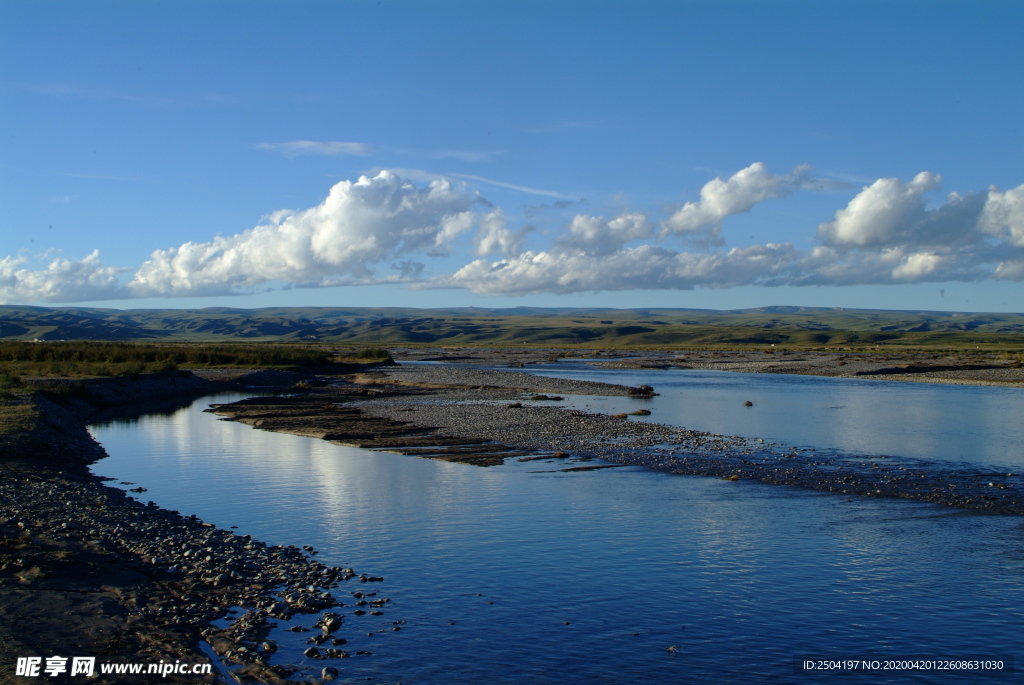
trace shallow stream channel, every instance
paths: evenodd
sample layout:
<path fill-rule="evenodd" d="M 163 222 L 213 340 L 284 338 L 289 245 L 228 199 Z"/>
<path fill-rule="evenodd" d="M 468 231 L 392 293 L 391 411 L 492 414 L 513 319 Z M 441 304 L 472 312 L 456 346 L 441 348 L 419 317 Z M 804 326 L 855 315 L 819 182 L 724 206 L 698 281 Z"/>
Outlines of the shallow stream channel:
<path fill-rule="evenodd" d="M 316 615 L 281 621 L 271 636 L 281 647 L 275 662 L 302 666 L 296 677 L 317 675 L 325 664 L 340 669 L 340 683 L 834 683 L 836 672 L 806 672 L 800 665 L 809 660 L 991 659 L 1011 663 L 1024 653 L 1024 517 L 991 515 L 905 500 L 853 497 L 743 481 L 666 474 L 636 467 L 564 473 L 540 461 L 512 461 L 486 468 L 339 446 L 313 438 L 265 432 L 203 412 L 206 407 L 246 396 L 232 394 L 201 398 L 185 409 L 90 427 L 110 456 L 93 466 L 96 473 L 148 491 L 138 497 L 272 544 L 313 545 L 321 562 L 384 577 L 383 583 L 342 585 L 335 595 L 372 591 L 391 600 L 379 615 L 344 621 L 349 659 L 321 662 L 303 656 L 310 633 L 285 632 L 293 624 L 311 628 Z M 648 406 L 652 421 L 806 447 L 949 461 L 1021 470 L 1024 465 L 1024 390 L 696 371 L 594 370 L 577 363 L 535 369 L 537 373 L 631 385 L 651 384 L 661 395 L 651 400 L 576 396 L 563 403 L 603 414 Z M 1021 675 L 1005 668 L 998 672 L 903 671 L 846 672 L 844 682 L 921 683 L 1017 682 Z"/>

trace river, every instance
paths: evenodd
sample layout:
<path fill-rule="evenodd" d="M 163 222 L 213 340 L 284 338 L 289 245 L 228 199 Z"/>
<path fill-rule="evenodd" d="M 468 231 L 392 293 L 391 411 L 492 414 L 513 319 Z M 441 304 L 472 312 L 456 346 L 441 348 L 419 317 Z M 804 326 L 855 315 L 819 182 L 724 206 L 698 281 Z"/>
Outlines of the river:
<path fill-rule="evenodd" d="M 760 484 L 656 473 L 635 467 L 576 473 L 550 472 L 544 463 L 530 462 L 483 468 L 343 447 L 310 438 L 259 431 L 201 411 L 210 404 L 242 396 L 205 397 L 184 410 L 90 428 L 111 456 L 95 465 L 94 472 L 147 487 L 141 497 L 275 544 L 311 544 L 321 551 L 318 560 L 386 578 L 375 590 L 392 599 L 383 616 L 352 621 L 346 650 L 374 653 L 333 663 L 350 682 L 455 683 L 730 683 L 831 682 L 835 674 L 794 674 L 794 659 L 996 658 L 1008 661 L 1024 647 L 1024 520 L 899 500 L 855 498 Z M 1020 420 L 999 419 L 1000 406 L 1024 401 L 1024 390 L 909 384 L 922 424 L 907 420 L 907 414 L 873 410 L 870 396 L 904 392 L 893 383 L 861 381 L 853 390 L 834 379 L 768 375 L 737 386 L 736 374 L 557 369 L 578 378 L 650 383 L 659 390 L 650 419 L 721 432 L 821 447 L 998 464 L 1021 463 Z M 283 645 L 278 660 L 318 670 L 325 664 L 301 657 L 308 634 L 283 632 L 290 624 L 312 625 L 312 617 L 283 622 L 273 636 Z M 920 427 L 973 426 L 973 450 L 941 441 L 936 451 L 919 443 Z M 977 682 L 978 674 L 904 673 L 854 675 L 858 682 Z M 823 432 L 802 402 L 824 415 L 870 420 L 872 436 L 860 437 L 853 428 Z M 572 398 L 582 406 L 604 407 L 623 399 Z M 698 387 L 670 388 L 686 373 Z M 366 635 L 402 619 L 401 630 Z M 752 399 L 754 407 L 734 406 L 739 396 Z M 1014 676 L 996 673 L 985 681 L 1003 682 Z"/>

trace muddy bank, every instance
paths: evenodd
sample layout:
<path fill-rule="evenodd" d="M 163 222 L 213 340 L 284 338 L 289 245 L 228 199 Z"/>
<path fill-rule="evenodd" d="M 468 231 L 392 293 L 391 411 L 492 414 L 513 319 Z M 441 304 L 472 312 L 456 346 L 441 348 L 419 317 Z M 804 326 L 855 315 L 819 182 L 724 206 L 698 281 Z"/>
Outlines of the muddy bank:
<path fill-rule="evenodd" d="M 486 460 L 463 460 L 475 465 L 492 465 L 511 457 L 538 462 L 538 470 L 578 470 L 574 462 L 599 460 L 624 465 L 636 465 L 673 473 L 758 481 L 850 495 L 895 497 L 1006 514 L 1024 514 L 1024 479 L 1018 474 L 904 458 L 846 455 L 824 450 L 800 450 L 760 440 L 714 434 L 631 419 L 627 414 L 609 415 L 557 408 L 557 401 L 536 399 L 534 388 L 517 389 L 520 374 L 512 374 L 508 387 L 477 388 L 496 371 L 475 378 L 473 369 L 459 369 L 460 377 L 470 382 L 462 387 L 415 387 L 416 379 L 437 381 L 436 367 L 415 366 L 389 370 L 381 377 L 357 379 L 374 385 L 323 389 L 293 400 L 302 409 L 294 414 L 280 413 L 265 403 L 257 414 L 253 403 L 219 406 L 216 413 L 265 429 L 316 435 L 336 442 L 430 458 L 460 461 L 432 446 L 462 442 L 466 450 L 482 454 L 484 446 L 494 448 Z M 383 425 L 415 443 L 389 444 L 386 431 L 375 433 Z M 538 385 L 552 380 L 537 377 Z M 516 450 L 529 453 L 516 457 Z"/>
<path fill-rule="evenodd" d="M 91 475 L 87 465 L 106 455 L 85 429 L 86 422 L 121 409 L 131 414 L 155 402 L 187 402 L 207 392 L 237 387 L 239 377 L 218 381 L 178 374 L 132 380 L 105 379 L 48 388 L 49 393 L 18 399 L 26 417 L 26 430 L 0 435 L 0 643 L 4 648 L 0 682 L 31 683 L 39 679 L 14 676 L 15 659 L 20 656 L 95 656 L 99 663 L 209 663 L 199 644 L 203 641 L 235 668 L 242 682 L 281 683 L 298 668 L 287 661 L 300 655 L 275 655 L 276 646 L 265 642 L 266 631 L 276 623 L 298 614 L 319 614 L 320 634 L 307 657 L 328 660 L 348 657 L 342 648 L 345 620 L 355 621 L 366 612 L 345 611 L 343 598 L 355 603 L 339 585 L 380 580 L 316 561 L 312 548 L 273 547 L 146 501 L 141 487 L 137 499 Z M 213 682 L 219 679 L 215 668 L 212 676 L 165 676 L 168 682 Z M 125 683 L 125 676 L 101 675 L 91 683 Z M 216 628 L 212 622 L 230 615 L 235 619 L 227 628 Z M 131 402 L 126 406 L 115 403 L 120 392 Z"/>

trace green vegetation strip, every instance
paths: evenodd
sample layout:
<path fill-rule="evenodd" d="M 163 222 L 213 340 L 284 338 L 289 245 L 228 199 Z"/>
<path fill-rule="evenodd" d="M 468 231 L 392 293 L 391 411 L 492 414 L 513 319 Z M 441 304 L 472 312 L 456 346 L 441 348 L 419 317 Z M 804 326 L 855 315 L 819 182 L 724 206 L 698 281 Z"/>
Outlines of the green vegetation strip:
<path fill-rule="evenodd" d="M 289 369 L 304 367 L 320 367 L 347 360 L 374 361 L 388 358 L 387 350 L 376 348 L 339 351 L 336 347 L 303 345 L 241 344 L 156 344 L 90 341 L 41 343 L 14 341 L 0 341 L 0 400 L 22 385 L 20 377 L 53 377 L 118 376 L 171 371 L 181 368 L 233 367 Z"/>

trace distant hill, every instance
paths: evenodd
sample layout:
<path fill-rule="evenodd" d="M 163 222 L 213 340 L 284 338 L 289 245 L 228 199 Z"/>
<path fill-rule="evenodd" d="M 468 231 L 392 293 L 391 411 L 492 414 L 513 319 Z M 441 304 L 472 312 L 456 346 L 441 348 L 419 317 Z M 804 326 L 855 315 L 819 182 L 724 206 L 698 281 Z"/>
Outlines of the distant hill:
<path fill-rule="evenodd" d="M 881 344 L 946 345 L 984 344 L 1024 347 L 1024 314 L 867 310 L 780 306 L 738 310 L 665 309 L 595 309 L 518 307 L 501 309 L 461 308 L 436 309 L 331 307 L 238 309 L 219 307 L 189 310 L 147 309 L 54 308 L 10 305 L 0 307 L 0 338 L 22 340 L 100 340 L 168 342 L 244 340 L 382 344 L 480 345 L 695 346 L 784 344 L 808 346 Z"/>

